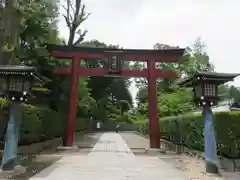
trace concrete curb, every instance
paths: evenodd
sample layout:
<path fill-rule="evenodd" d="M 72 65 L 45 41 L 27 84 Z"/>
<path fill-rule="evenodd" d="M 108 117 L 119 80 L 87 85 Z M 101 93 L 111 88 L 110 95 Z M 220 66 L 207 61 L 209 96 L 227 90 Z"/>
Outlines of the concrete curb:
<path fill-rule="evenodd" d="M 167 150 L 165 149 L 159 149 L 151 148 L 147 148 L 146 150 L 145 148 L 145 153 L 152 154 L 154 154 L 159 153 L 166 154 Z"/>
<path fill-rule="evenodd" d="M 59 146 L 55 149 L 57 149 L 57 151 L 77 151 L 80 149 L 76 146 Z"/>

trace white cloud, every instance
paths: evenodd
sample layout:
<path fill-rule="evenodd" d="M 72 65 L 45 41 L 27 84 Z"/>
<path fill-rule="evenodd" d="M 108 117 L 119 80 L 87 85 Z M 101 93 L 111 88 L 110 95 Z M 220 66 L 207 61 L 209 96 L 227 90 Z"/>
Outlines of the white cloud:
<path fill-rule="evenodd" d="M 199 1 L 193 0 L 171 0 L 167 1 L 163 0 L 103 0 L 84 0 L 88 10 L 91 14 L 88 20 L 84 23 L 83 28 L 89 31 L 85 40 L 96 39 L 110 44 L 119 44 L 126 48 L 152 48 L 154 44 L 158 42 L 173 45 L 179 45 L 183 47 L 191 45 L 198 36 L 201 36 L 204 41 L 207 45 L 207 50 L 211 59 L 215 66 L 217 71 L 222 72 L 240 72 L 238 65 L 238 55 L 240 40 L 239 31 L 240 33 L 240 26 L 238 22 L 240 17 L 240 1 L 234 0 L 203 0 Z M 62 19 L 59 24 L 62 36 L 67 37 L 67 30 Z M 240 78 L 233 83 L 240 86 Z"/>

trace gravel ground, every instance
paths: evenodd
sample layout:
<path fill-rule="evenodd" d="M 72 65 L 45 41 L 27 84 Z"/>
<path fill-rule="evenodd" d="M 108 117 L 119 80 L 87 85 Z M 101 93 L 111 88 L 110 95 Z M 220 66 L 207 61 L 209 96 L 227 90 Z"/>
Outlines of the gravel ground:
<path fill-rule="evenodd" d="M 184 172 L 189 178 L 189 180 L 239 180 L 240 178 L 240 174 L 237 172 L 226 172 L 222 170 L 220 170 L 220 175 L 216 175 L 210 174 L 205 172 L 205 163 L 203 160 L 199 159 L 196 157 L 189 156 L 185 154 L 177 155 L 172 155 L 165 158 L 162 158 L 167 155 L 169 154 L 167 152 L 166 155 L 162 155 L 158 158 L 160 158 L 169 163 L 176 168 Z"/>
<path fill-rule="evenodd" d="M 52 153 L 44 155 L 42 154 L 35 155 L 31 155 L 27 156 L 20 161 L 20 163 L 21 165 L 16 166 L 14 172 L 1 172 L 0 175 L 0 180 L 14 179 L 19 180 L 26 180 L 35 174 L 39 172 L 45 168 L 49 166 L 61 158 L 61 156 L 57 155 L 56 152 L 52 152 Z"/>
<path fill-rule="evenodd" d="M 135 153 L 136 155 L 147 156 L 157 156 L 163 160 L 169 163 L 174 167 L 184 172 L 189 179 L 190 180 L 240 180 L 240 173 L 238 172 L 226 172 L 222 170 L 220 170 L 220 175 L 213 175 L 205 172 L 205 163 L 203 160 L 199 159 L 196 157 L 189 156 L 185 154 L 178 155 L 175 153 L 171 151 L 166 151 L 166 154 L 162 154 L 158 153 L 159 154 L 153 154 Z M 122 132 L 121 135 L 130 148 L 132 148 L 134 153 L 134 148 L 149 148 L 149 140 L 136 134 L 132 132 Z"/>

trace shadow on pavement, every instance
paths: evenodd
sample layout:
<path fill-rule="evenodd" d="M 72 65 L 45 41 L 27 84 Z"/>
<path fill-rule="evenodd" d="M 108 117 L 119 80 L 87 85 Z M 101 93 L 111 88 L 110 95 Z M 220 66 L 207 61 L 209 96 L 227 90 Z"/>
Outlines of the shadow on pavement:
<path fill-rule="evenodd" d="M 145 154 L 147 148 L 148 149 L 149 147 L 149 140 L 142 137 L 138 135 L 133 132 L 121 132 L 119 133 L 126 143 L 131 150 L 135 155 Z"/>
<path fill-rule="evenodd" d="M 98 132 L 94 133 L 85 133 L 79 132 L 75 134 L 75 146 L 76 146 L 81 149 L 82 148 L 93 148 L 98 141 L 102 135 L 104 133 L 99 132 L 98 134 Z"/>

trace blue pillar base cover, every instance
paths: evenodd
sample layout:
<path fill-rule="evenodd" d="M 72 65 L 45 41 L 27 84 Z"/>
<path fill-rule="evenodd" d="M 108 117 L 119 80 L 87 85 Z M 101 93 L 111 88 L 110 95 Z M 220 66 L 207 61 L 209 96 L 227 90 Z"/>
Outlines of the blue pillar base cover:
<path fill-rule="evenodd" d="M 9 171 L 13 170 L 16 165 L 15 160 L 16 159 L 11 159 L 6 162 L 3 162 L 6 164 L 2 164 L 2 170 L 5 171 Z"/>
<path fill-rule="evenodd" d="M 20 130 L 22 119 L 22 110 L 20 104 L 16 103 L 10 103 L 10 107 L 9 120 L 5 137 L 4 151 L 3 155 L 2 164 L 2 170 L 13 170 L 15 166 L 17 163 L 17 156 L 18 144 L 20 137 Z"/>
<path fill-rule="evenodd" d="M 205 154 L 206 168 L 207 172 L 212 173 L 218 173 L 218 169 L 219 163 L 217 158 L 217 154 L 216 141 L 214 129 L 213 122 L 213 116 L 211 108 L 209 105 L 205 105 L 204 107 L 203 105 L 203 110 L 202 114 L 204 119 L 204 148 Z"/>

